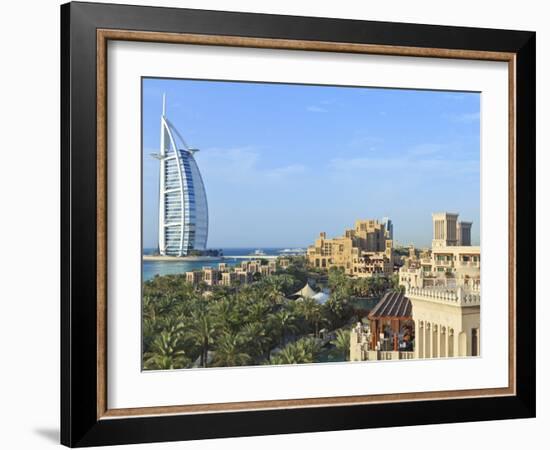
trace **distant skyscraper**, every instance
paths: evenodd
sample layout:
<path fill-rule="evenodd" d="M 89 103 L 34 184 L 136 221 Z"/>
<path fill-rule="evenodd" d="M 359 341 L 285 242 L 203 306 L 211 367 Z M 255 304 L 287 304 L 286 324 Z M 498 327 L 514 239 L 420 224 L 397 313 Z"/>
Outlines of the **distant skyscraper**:
<path fill-rule="evenodd" d="M 176 256 L 186 256 L 193 250 L 206 250 L 208 230 L 208 210 L 206 193 L 200 172 L 193 154 L 199 151 L 188 146 L 181 135 L 166 116 L 166 101 L 163 95 L 163 109 L 161 119 L 160 154 L 154 155 L 160 162 L 159 219 L 159 251 L 161 255 Z"/>
<path fill-rule="evenodd" d="M 382 219 L 382 223 L 385 225 L 386 233 L 386 237 L 389 239 L 393 240 L 393 225 L 392 220 L 387 217 L 383 217 Z"/>

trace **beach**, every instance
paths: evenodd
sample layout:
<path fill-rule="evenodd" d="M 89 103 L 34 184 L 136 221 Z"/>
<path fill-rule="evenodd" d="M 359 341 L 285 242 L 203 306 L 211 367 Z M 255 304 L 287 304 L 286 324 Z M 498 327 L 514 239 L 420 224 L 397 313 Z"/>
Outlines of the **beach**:
<path fill-rule="evenodd" d="M 186 262 L 184 261 L 192 262 L 196 261 L 197 262 L 204 262 L 219 261 L 225 258 L 222 256 L 189 256 L 177 257 L 173 256 L 153 255 L 143 255 L 143 261 L 160 261 L 171 262 L 169 261 L 178 262 Z"/>
<path fill-rule="evenodd" d="M 220 263 L 225 263 L 231 266 L 239 264 L 241 260 L 254 259 L 261 259 L 272 260 L 281 255 L 282 248 L 263 248 L 264 254 L 254 254 L 256 248 L 224 248 L 223 251 L 224 256 L 187 256 L 181 257 L 165 256 L 150 254 L 156 250 L 145 248 L 142 257 L 142 268 L 143 282 L 151 279 L 156 275 L 182 274 L 188 271 L 199 270 L 206 266 L 216 266 Z"/>

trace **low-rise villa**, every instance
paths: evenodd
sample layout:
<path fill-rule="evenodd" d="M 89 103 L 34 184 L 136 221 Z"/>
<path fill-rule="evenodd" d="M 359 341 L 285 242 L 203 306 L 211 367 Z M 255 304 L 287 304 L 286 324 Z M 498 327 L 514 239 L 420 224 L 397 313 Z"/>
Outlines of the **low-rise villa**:
<path fill-rule="evenodd" d="M 212 267 L 206 266 L 199 270 L 187 272 L 185 274 L 187 282 L 196 286 L 203 282 L 209 286 L 214 286 L 218 285 L 227 286 L 231 286 L 237 283 L 241 285 L 251 283 L 254 279 L 254 275 L 267 276 L 271 275 L 277 271 L 278 261 L 270 261 L 265 264 L 260 260 L 251 260 L 247 261 L 243 261 L 238 265 L 233 267 L 226 263 L 219 263 L 217 267 Z M 287 259 L 281 262 L 288 268 Z"/>

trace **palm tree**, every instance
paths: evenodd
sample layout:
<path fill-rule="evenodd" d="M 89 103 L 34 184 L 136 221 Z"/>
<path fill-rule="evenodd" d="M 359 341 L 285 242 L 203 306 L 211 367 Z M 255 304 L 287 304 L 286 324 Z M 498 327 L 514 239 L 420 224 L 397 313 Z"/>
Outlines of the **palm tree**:
<path fill-rule="evenodd" d="M 240 320 L 238 312 L 236 311 L 234 303 L 230 302 L 229 297 L 227 297 L 213 304 L 209 312 L 213 316 L 215 317 L 215 322 L 219 324 L 224 330 L 229 331 L 239 324 Z"/>
<path fill-rule="evenodd" d="M 156 336 L 151 345 L 150 352 L 144 353 L 144 369 L 169 369 L 182 368 L 186 366 L 190 363 L 190 359 L 187 357 L 183 348 L 184 342 L 181 334 L 177 332 L 165 330 Z"/>
<path fill-rule="evenodd" d="M 250 304 L 247 310 L 247 320 L 250 322 L 258 322 L 263 321 L 268 314 L 270 308 L 268 303 L 265 301 L 259 300 Z"/>
<path fill-rule="evenodd" d="M 201 367 L 207 367 L 207 363 L 208 351 L 214 340 L 217 329 L 217 325 L 206 311 L 195 311 L 192 315 L 189 330 L 189 337 L 191 337 L 201 349 L 200 362 Z"/>
<path fill-rule="evenodd" d="M 267 335 L 266 328 L 263 323 L 258 321 L 245 324 L 240 332 L 243 342 L 243 346 L 251 356 L 260 356 L 266 353 L 269 349 L 270 340 Z"/>
<path fill-rule="evenodd" d="M 250 355 L 243 351 L 243 339 L 241 335 L 237 333 L 232 333 L 224 332 L 217 341 L 213 361 L 214 365 L 221 367 L 241 366 L 247 364 L 251 359 Z"/>
<path fill-rule="evenodd" d="M 372 290 L 375 295 L 379 295 L 383 293 L 384 289 L 384 280 L 382 277 L 376 276 L 371 277 L 371 282 Z"/>
<path fill-rule="evenodd" d="M 238 291 L 238 295 L 239 299 L 246 300 L 252 300 L 256 298 L 257 294 L 256 290 L 254 286 L 249 284 L 243 285 L 245 286 L 240 287 Z"/>
<path fill-rule="evenodd" d="M 398 292 L 400 291 L 403 286 L 402 287 L 399 283 L 399 276 L 398 274 L 394 274 L 390 277 L 389 281 L 390 287 L 394 290 Z"/>
<path fill-rule="evenodd" d="M 337 268 L 330 268 L 328 275 L 328 283 L 331 291 L 338 290 L 342 291 L 345 295 L 349 295 L 352 287 L 352 282 L 350 278 L 344 273 L 343 269 Z"/>
<path fill-rule="evenodd" d="M 371 293 L 371 287 L 370 278 L 358 278 L 353 280 L 353 288 L 354 294 L 360 297 L 368 297 Z"/>
<path fill-rule="evenodd" d="M 303 315 L 305 319 L 310 325 L 314 327 L 315 337 L 318 337 L 319 325 L 322 318 L 321 310 L 320 306 L 317 301 L 311 298 L 304 298 L 300 303 L 300 308 Z"/>
<path fill-rule="evenodd" d="M 278 275 L 273 275 L 272 278 L 276 278 L 279 284 L 279 290 L 284 293 L 288 295 L 288 294 L 292 293 L 295 286 L 295 278 L 285 273 Z"/>
<path fill-rule="evenodd" d="M 142 308 L 142 314 L 144 319 L 149 319 L 153 321 L 154 321 L 156 316 L 156 312 L 155 303 L 151 296 L 147 295 L 145 295 L 144 297 L 143 295 Z"/>
<path fill-rule="evenodd" d="M 211 298 L 210 296 L 210 301 L 212 301 L 216 302 L 225 299 L 230 296 L 231 292 L 231 290 L 229 287 L 217 285 L 212 291 Z"/>
<path fill-rule="evenodd" d="M 350 344 L 350 331 L 348 330 L 339 329 L 336 333 L 336 338 L 331 342 L 334 344 L 336 352 L 340 355 L 343 355 L 345 361 L 349 360 Z"/>
<path fill-rule="evenodd" d="M 291 364 L 314 363 L 320 352 L 320 344 L 316 339 L 310 338 L 304 338 L 286 346 L 276 355 L 272 357 L 270 363 L 278 365 L 287 364 Z"/>
<path fill-rule="evenodd" d="M 270 277 L 265 279 L 264 286 L 262 290 L 263 296 L 270 304 L 275 305 L 282 303 L 284 297 L 281 290 L 281 286 L 279 281 L 274 277 Z"/>
<path fill-rule="evenodd" d="M 279 331 L 279 343 L 283 345 L 286 339 L 287 333 L 292 333 L 297 331 L 297 327 L 295 322 L 296 318 L 294 316 L 289 310 L 282 309 L 269 316 L 273 324 L 275 329 Z"/>

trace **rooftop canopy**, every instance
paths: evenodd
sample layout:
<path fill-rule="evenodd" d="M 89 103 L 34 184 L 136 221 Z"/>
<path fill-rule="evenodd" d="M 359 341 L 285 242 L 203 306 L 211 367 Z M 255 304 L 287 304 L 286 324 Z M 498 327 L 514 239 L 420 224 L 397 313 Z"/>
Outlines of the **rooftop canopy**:
<path fill-rule="evenodd" d="M 316 291 L 312 289 L 308 282 L 302 289 L 301 289 L 293 294 L 291 295 L 306 298 L 313 298 L 317 293 Z"/>
<path fill-rule="evenodd" d="M 316 293 L 312 298 L 321 304 L 325 304 L 329 299 L 329 295 L 327 293 L 323 292 L 318 292 L 320 293 Z"/>
<path fill-rule="evenodd" d="M 371 311 L 368 316 L 369 319 L 391 318 L 404 320 L 412 318 L 412 306 L 410 300 L 401 292 L 388 291 Z"/>

